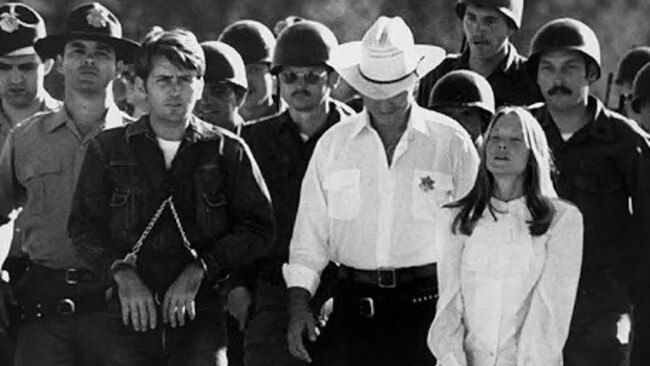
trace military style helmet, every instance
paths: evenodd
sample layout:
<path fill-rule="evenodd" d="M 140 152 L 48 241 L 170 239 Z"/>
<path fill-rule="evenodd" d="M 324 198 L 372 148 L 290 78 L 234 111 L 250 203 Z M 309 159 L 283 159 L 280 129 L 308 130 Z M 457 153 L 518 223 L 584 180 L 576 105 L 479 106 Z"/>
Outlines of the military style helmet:
<path fill-rule="evenodd" d="M 531 45 L 529 54 L 528 67 L 531 74 L 536 75 L 540 57 L 542 53 L 557 50 L 574 50 L 579 52 L 585 56 L 589 61 L 596 65 L 597 71 L 597 80 L 601 74 L 601 55 L 599 42 L 593 30 L 585 24 L 577 20 L 570 18 L 560 18 L 552 21 L 542 26 L 534 36 Z"/>
<path fill-rule="evenodd" d="M 638 47 L 629 51 L 620 62 L 615 83 L 619 85 L 626 83 L 632 83 L 640 69 L 646 64 L 650 62 L 650 47 Z"/>
<path fill-rule="evenodd" d="M 239 88 L 243 88 L 245 92 L 248 88 L 245 66 L 241 57 L 234 48 L 222 42 L 216 41 L 200 43 L 205 54 L 206 66 L 206 71 L 204 77 L 206 84 L 215 83 L 228 82 Z"/>
<path fill-rule="evenodd" d="M 272 60 L 272 53 L 275 46 L 275 38 L 272 32 L 263 24 L 257 21 L 251 20 L 242 20 L 234 23 L 227 27 L 220 35 L 218 40 L 231 46 L 240 54 L 246 65 L 263 62 L 271 64 Z"/>
<path fill-rule="evenodd" d="M 332 67 L 330 63 L 330 56 L 331 52 L 339 43 L 331 30 L 321 23 L 309 20 L 303 20 L 292 25 L 284 30 L 278 37 L 273 56 L 271 72 L 275 74 L 279 73 L 283 66 L 317 66 L 321 65 Z"/>
<path fill-rule="evenodd" d="M 466 70 L 456 70 L 447 74 L 437 81 L 431 92 L 428 105 L 429 108 L 434 109 L 441 107 L 455 107 L 459 106 L 466 107 L 476 107 L 492 115 L 495 113 L 495 98 L 492 88 L 487 80 L 482 76 L 474 71 Z"/>
<path fill-rule="evenodd" d="M 631 103 L 632 110 L 636 113 L 640 113 L 642 104 L 646 102 L 650 101 L 650 64 L 645 64 L 638 72 L 633 82 L 633 95 Z"/>
<path fill-rule="evenodd" d="M 478 7 L 491 8 L 496 10 L 503 14 L 509 21 L 511 27 L 518 30 L 521 26 L 524 4 L 524 0 L 458 0 L 455 11 L 458 16 L 461 20 L 464 16 L 467 5 L 473 5 Z"/>

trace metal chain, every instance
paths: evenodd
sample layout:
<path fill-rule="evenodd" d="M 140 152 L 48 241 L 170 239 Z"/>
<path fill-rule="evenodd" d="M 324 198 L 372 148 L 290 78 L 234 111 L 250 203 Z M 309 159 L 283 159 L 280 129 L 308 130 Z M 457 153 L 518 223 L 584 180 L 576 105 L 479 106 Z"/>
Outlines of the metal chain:
<path fill-rule="evenodd" d="M 154 214 L 136 243 L 133 247 L 130 253 L 129 253 L 124 257 L 123 261 L 133 266 L 136 266 L 137 256 L 145 240 L 148 236 L 159 219 L 167 205 L 169 205 L 176 224 L 182 239 L 183 244 L 193 257 L 195 259 L 199 258 L 197 252 L 192 248 L 183 228 L 178 214 L 172 199 L 171 195 L 163 201 Z"/>
<path fill-rule="evenodd" d="M 170 208 L 176 223 L 178 229 L 182 239 L 183 244 L 190 253 L 195 260 L 198 259 L 198 255 L 196 251 L 192 248 L 190 243 L 186 236 L 186 234 L 183 228 L 178 214 L 174 204 L 171 195 L 168 200 Z"/>

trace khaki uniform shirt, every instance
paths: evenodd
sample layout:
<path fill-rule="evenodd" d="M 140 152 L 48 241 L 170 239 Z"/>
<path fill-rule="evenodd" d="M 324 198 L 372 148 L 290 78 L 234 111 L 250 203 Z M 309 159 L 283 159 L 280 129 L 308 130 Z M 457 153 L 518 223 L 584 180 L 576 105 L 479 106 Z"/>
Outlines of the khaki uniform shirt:
<path fill-rule="evenodd" d="M 11 216 L 17 220 L 11 220 L 10 224 L 4 226 L 0 228 L 0 247 L 3 243 L 7 243 L 11 240 L 12 241 L 11 248 L 15 248 L 10 255 L 16 256 L 20 256 L 20 243 L 21 231 L 19 223 L 18 211 Z M 0 100 L 0 148 L 3 146 L 6 139 L 14 125 L 2 108 L 2 104 Z M 50 94 L 46 92 L 39 112 L 50 112 L 59 109 L 63 104 L 62 102 L 53 98 Z M 4 253 L 7 251 L 0 251 L 0 258 L 4 258 Z"/>
<path fill-rule="evenodd" d="M 9 213 L 22 206 L 20 217 L 21 233 L 20 237 L 21 249 L 36 263 L 52 268 L 74 268 L 83 267 L 82 262 L 76 257 L 66 230 L 67 223 L 76 182 L 84 157 L 88 141 L 95 136 L 96 132 L 82 137 L 65 108 L 61 108 L 56 111 L 37 114 L 18 125 L 8 136 L 0 156 L 0 223 L 9 222 Z M 108 108 L 104 120 L 104 124 L 99 130 L 123 125 L 131 119 L 114 105 Z"/>

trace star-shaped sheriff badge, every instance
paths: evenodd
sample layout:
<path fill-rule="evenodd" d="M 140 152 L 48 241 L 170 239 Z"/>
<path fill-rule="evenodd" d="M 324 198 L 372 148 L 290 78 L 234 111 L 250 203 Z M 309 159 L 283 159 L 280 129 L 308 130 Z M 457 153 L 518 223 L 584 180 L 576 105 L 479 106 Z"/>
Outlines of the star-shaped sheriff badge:
<path fill-rule="evenodd" d="M 419 178 L 421 179 L 419 186 L 424 192 L 428 192 L 434 190 L 435 181 L 429 176 Z"/>

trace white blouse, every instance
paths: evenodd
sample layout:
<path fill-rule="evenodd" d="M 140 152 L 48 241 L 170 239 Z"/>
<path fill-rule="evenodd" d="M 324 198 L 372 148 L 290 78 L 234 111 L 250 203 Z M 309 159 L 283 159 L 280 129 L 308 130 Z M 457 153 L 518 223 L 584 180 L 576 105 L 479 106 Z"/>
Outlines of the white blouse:
<path fill-rule="evenodd" d="M 530 235 L 527 222 L 531 217 L 523 197 L 509 202 L 492 199 L 492 205 L 497 209 L 495 221 L 487 209 L 477 224 L 471 236 L 456 235 L 446 230 L 445 247 L 439 266 L 440 299 L 437 314 L 429 333 L 429 345 L 441 366 L 454 365 L 487 366 L 562 365 L 562 349 L 567 336 L 578 284 L 582 255 L 582 217 L 577 208 L 558 199 L 553 199 L 557 213 L 546 234 L 536 237 Z M 458 210 L 448 210 L 449 227 Z"/>

